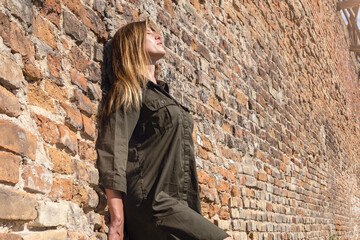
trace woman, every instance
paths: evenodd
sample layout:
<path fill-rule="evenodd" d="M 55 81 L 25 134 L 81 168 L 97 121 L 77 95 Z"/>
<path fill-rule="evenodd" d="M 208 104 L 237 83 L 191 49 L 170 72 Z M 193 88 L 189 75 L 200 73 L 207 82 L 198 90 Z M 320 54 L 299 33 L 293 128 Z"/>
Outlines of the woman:
<path fill-rule="evenodd" d="M 109 230 L 109 240 L 129 239 L 136 240 L 152 239 L 156 240 L 175 239 L 187 240 L 188 239 L 225 240 L 233 239 L 222 230 L 201 216 L 198 186 L 192 139 L 193 121 L 188 109 L 177 102 L 169 93 L 168 85 L 164 82 L 155 79 L 155 63 L 165 55 L 165 48 L 160 39 L 160 35 L 154 31 L 155 26 L 145 21 L 129 23 L 118 30 L 112 39 L 112 58 L 113 82 L 101 114 L 101 130 L 99 134 L 97 147 L 98 157 L 97 165 L 100 175 L 99 185 L 106 191 L 111 219 Z"/>

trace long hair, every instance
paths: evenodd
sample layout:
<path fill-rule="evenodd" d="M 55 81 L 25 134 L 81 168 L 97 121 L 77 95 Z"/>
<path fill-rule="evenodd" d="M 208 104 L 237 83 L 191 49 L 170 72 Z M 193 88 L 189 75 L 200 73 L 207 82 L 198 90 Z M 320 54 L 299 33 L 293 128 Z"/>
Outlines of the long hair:
<path fill-rule="evenodd" d="M 99 119 L 101 124 L 109 116 L 111 112 L 119 108 L 123 108 L 126 111 L 139 110 L 141 106 L 143 88 L 148 80 L 147 66 L 151 60 L 146 50 L 145 45 L 146 34 L 148 25 L 152 25 L 147 19 L 143 21 L 129 23 L 117 30 L 111 42 L 111 48 L 112 80 L 112 85 L 106 97 L 106 100 L 100 113 Z"/>

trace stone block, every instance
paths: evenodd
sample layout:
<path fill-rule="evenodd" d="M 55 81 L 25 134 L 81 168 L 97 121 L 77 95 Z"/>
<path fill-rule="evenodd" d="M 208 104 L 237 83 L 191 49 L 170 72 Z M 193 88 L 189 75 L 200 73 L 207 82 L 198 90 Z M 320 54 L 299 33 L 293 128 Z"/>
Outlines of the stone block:
<path fill-rule="evenodd" d="M 18 156 L 8 153 L 4 152 L 0 152 L 0 182 L 3 182 L 15 184 L 19 181 L 19 167 L 20 159 Z"/>
<path fill-rule="evenodd" d="M 68 203 L 60 202 L 62 203 L 50 202 L 39 202 L 38 211 L 38 216 L 34 224 L 38 226 L 50 227 L 61 226 L 65 226 L 67 222 L 67 218 L 68 214 L 72 214 L 71 213 L 70 207 Z"/>
<path fill-rule="evenodd" d="M 74 15 L 69 12 L 65 11 L 64 10 L 63 17 L 63 24 L 66 35 L 67 34 L 74 38 L 76 41 L 80 42 L 84 41 L 87 35 L 87 32 L 85 26 L 79 21 L 77 19 Z"/>
<path fill-rule="evenodd" d="M 19 88 L 21 83 L 24 79 L 24 77 L 21 68 L 14 62 L 11 59 L 4 55 L 0 54 L 0 66 L 2 66 L 0 69 L 0 83 L 5 86 L 11 88 Z"/>
<path fill-rule="evenodd" d="M 21 113 L 21 107 L 19 102 L 16 96 L 12 93 L 6 89 L 4 87 L 0 86 L 0 112 L 12 117 L 16 117 L 20 115 Z"/>
<path fill-rule="evenodd" d="M 63 107 L 66 112 L 66 117 L 65 119 L 66 123 L 76 130 L 78 130 L 82 129 L 83 125 L 82 120 L 82 114 L 78 111 L 76 110 L 72 107 L 65 103 L 61 103 L 62 108 Z"/>
<path fill-rule="evenodd" d="M 69 155 L 63 151 L 53 148 L 49 148 L 49 155 L 54 166 L 53 171 L 56 172 L 69 175 L 73 173 L 74 171 L 74 165 L 73 161 Z"/>
<path fill-rule="evenodd" d="M 27 156 L 33 160 L 37 159 L 36 158 L 37 140 L 35 136 L 21 128 L 12 123 L 0 119 L 0 130 L 1 134 L 6 137 L 0 138 L 0 147 L 4 149 L 18 154 L 23 156 Z"/>
<path fill-rule="evenodd" d="M 67 240 L 67 231 L 65 230 L 46 230 L 48 231 L 34 232 L 28 232 L 21 234 L 22 236 L 22 240 Z"/>
<path fill-rule="evenodd" d="M 53 176 L 51 172 L 51 171 L 44 167 L 39 165 L 29 166 L 31 165 L 29 165 L 24 167 L 22 173 L 22 177 L 24 180 L 24 189 L 41 193 L 48 193 L 52 190 L 51 189 L 53 182 Z"/>
<path fill-rule="evenodd" d="M 74 154 L 76 154 L 78 151 L 78 147 L 77 138 L 76 134 L 72 131 L 66 126 L 61 124 L 59 124 L 57 125 L 60 135 L 58 142 L 59 143 L 66 147 Z"/>
<path fill-rule="evenodd" d="M 74 99 L 76 103 L 78 108 L 83 112 L 88 115 L 92 115 L 94 112 L 93 106 L 91 100 L 80 92 L 75 90 L 74 93 Z"/>
<path fill-rule="evenodd" d="M 34 45 L 28 38 L 15 22 L 10 22 L 5 14 L 0 13 L 0 35 L 3 39 L 4 43 L 10 47 L 13 51 L 21 54 L 23 58 L 29 59 L 33 61 L 35 52 Z M 18 68 L 14 69 L 7 67 L 5 68 L 1 68 L 0 72 L 4 71 L 8 72 L 7 74 L 11 76 L 12 72 L 16 73 Z M 0 61 L 0 66 L 7 66 L 2 63 Z M 11 78 L 17 79 L 16 74 Z M 18 78 L 18 81 L 22 79 Z M 21 75 L 22 77 L 22 72 Z"/>
<path fill-rule="evenodd" d="M 21 235 L 10 233 L 0 233 L 0 240 L 22 240 L 22 239 Z"/>
<path fill-rule="evenodd" d="M 70 73 L 72 83 L 74 83 L 76 85 L 85 92 L 87 91 L 87 81 L 83 74 L 77 72 L 77 71 L 73 69 L 69 71 Z"/>
<path fill-rule="evenodd" d="M 68 89 L 65 87 L 61 87 L 55 83 L 55 82 L 50 79 L 46 79 L 45 86 L 45 91 L 53 98 L 57 100 L 61 103 L 66 102 L 64 101 L 68 100 L 69 94 Z"/>
<path fill-rule="evenodd" d="M 72 187 L 73 183 L 72 180 L 68 179 L 59 179 L 55 178 L 54 180 L 53 178 L 53 185 L 50 193 L 49 194 L 49 195 L 52 200 L 56 200 L 60 198 L 60 199 L 69 201 L 71 200 L 73 195 L 72 193 L 73 189 Z"/>
<path fill-rule="evenodd" d="M 48 61 L 49 71 L 52 77 L 59 78 L 60 76 L 61 65 L 61 61 L 59 57 L 53 54 L 48 53 Z"/>
<path fill-rule="evenodd" d="M 33 35 L 35 36 L 52 48 L 55 49 L 57 48 L 57 43 L 53 28 L 43 17 L 39 15 L 35 15 L 34 18 L 33 27 L 34 25 L 34 30 Z"/>
<path fill-rule="evenodd" d="M 12 190 L 8 189 L 0 188 L 0 206 L 4 206 L 0 208 L 0 219 L 9 220 L 22 220 L 26 221 L 35 219 L 37 216 L 37 210 L 36 212 L 37 203 L 36 196 L 28 193 Z"/>
<path fill-rule="evenodd" d="M 29 105 L 33 105 L 44 109 L 51 112 L 51 113 L 55 113 L 55 108 L 52 99 L 42 90 L 38 84 L 29 84 L 28 87 L 28 99 Z"/>
<path fill-rule="evenodd" d="M 82 114 L 83 130 L 86 136 L 87 136 L 92 140 L 96 139 L 95 138 L 95 125 L 91 120 L 91 119 Z"/>
<path fill-rule="evenodd" d="M 60 24 L 59 25 L 60 21 L 61 5 L 60 0 L 45 0 L 44 2 L 43 0 L 43 5 L 40 11 L 41 14 L 46 17 L 49 21 L 53 23 L 59 28 Z"/>
<path fill-rule="evenodd" d="M 44 116 L 33 113 L 32 114 L 32 115 L 34 118 L 38 127 L 38 129 L 44 141 L 48 143 L 52 144 L 56 143 L 59 137 L 59 135 L 57 131 L 56 124 L 52 121 Z"/>

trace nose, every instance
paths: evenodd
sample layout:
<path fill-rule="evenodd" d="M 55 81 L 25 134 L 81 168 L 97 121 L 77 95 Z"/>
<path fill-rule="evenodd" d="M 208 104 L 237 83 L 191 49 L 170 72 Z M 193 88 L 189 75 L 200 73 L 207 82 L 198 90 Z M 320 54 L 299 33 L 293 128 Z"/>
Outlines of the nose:
<path fill-rule="evenodd" d="M 161 38 L 160 34 L 156 33 L 155 36 L 156 41 L 157 40 Z"/>

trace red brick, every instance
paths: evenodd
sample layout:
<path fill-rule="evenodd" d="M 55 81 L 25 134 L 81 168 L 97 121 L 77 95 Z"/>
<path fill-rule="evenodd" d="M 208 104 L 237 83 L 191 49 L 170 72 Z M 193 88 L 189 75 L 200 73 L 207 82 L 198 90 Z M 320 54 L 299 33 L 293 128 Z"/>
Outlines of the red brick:
<path fill-rule="evenodd" d="M 92 123 L 91 119 L 82 114 L 83 126 L 83 130 L 86 135 L 92 140 L 96 139 L 95 138 L 95 126 L 93 122 Z"/>
<path fill-rule="evenodd" d="M 2 136 L 7 136 L 0 138 L 0 146 L 1 148 L 21 155 L 26 156 L 34 160 L 36 159 L 37 140 L 34 135 L 15 125 L 9 122 L 0 119 L 0 131 Z"/>
<path fill-rule="evenodd" d="M 19 181 L 19 167 L 20 159 L 18 156 L 8 153 L 4 152 L 0 152 L 0 182 L 5 182 L 15 184 Z"/>
<path fill-rule="evenodd" d="M 24 80 L 24 79 L 21 68 L 14 62 L 9 58 L 7 56 L 3 55 L 0 52 L 0 66 L 2 66 L 0 69 L 0 83 L 8 88 L 19 88 L 21 85 L 22 80 Z"/>
<path fill-rule="evenodd" d="M 265 173 L 259 172 L 258 175 L 257 179 L 260 181 L 268 182 L 267 181 L 267 174 Z"/>
<path fill-rule="evenodd" d="M 68 90 L 66 87 L 62 87 L 58 86 L 55 82 L 50 79 L 46 79 L 45 84 L 45 91 L 52 97 L 57 100 L 61 103 L 65 102 L 68 98 L 69 92 L 68 94 Z"/>
<path fill-rule="evenodd" d="M 197 151 L 196 155 L 200 158 L 207 160 L 209 158 L 208 155 L 207 151 L 201 147 L 199 146 L 197 147 Z"/>
<path fill-rule="evenodd" d="M 223 114 L 224 112 L 223 108 L 222 107 L 219 102 L 220 101 L 218 101 L 214 98 L 211 96 L 209 96 L 209 104 L 212 108 L 216 110 L 220 113 Z"/>
<path fill-rule="evenodd" d="M 33 113 L 32 114 L 37 124 L 38 128 L 38 129 L 41 135 L 45 142 L 52 144 L 56 143 L 58 139 L 59 135 L 57 131 L 56 124 L 49 119 L 41 115 L 40 115 Z"/>
<path fill-rule="evenodd" d="M 71 60 L 72 64 L 75 68 L 77 70 L 84 73 L 89 63 L 90 63 L 84 56 L 77 47 L 73 46 L 70 51 L 68 55 L 70 60 Z"/>
<path fill-rule="evenodd" d="M 61 105 L 64 109 L 66 112 L 66 117 L 65 119 L 66 123 L 76 130 L 78 130 L 82 129 L 83 125 L 82 120 L 82 114 L 78 111 L 74 109 L 70 106 L 65 103 L 61 103 Z"/>
<path fill-rule="evenodd" d="M 61 63 L 61 62 L 58 56 L 52 54 L 48 54 L 48 64 L 50 73 L 53 77 L 58 78 L 60 77 Z"/>
<path fill-rule="evenodd" d="M 19 102 L 16 96 L 3 87 L 1 85 L 0 88 L 0 112 L 12 117 L 16 117 L 20 115 L 21 113 L 21 107 Z"/>
<path fill-rule="evenodd" d="M 80 92 L 80 91 L 75 90 L 74 93 L 74 99 L 77 105 L 77 106 L 80 110 L 88 115 L 92 115 L 94 112 L 93 106 L 91 100 Z"/>
<path fill-rule="evenodd" d="M 53 164 L 53 172 L 57 172 L 63 174 L 67 174 L 69 175 L 73 173 L 74 171 L 74 166 L 73 161 L 70 156 L 66 153 L 58 149 L 53 148 L 49 148 L 49 155 Z"/>
<path fill-rule="evenodd" d="M 207 137 L 201 136 L 202 143 L 202 147 L 207 150 L 211 152 L 213 151 L 213 149 L 212 145 L 210 141 Z"/>
<path fill-rule="evenodd" d="M 221 206 L 228 206 L 229 204 L 230 195 L 227 193 L 219 193 L 220 200 L 221 204 Z"/>
<path fill-rule="evenodd" d="M 97 153 L 94 146 L 92 144 L 82 141 L 80 142 L 79 143 L 79 153 L 80 159 L 91 163 L 95 164 L 97 159 Z"/>
<path fill-rule="evenodd" d="M 33 35 L 35 36 L 48 45 L 54 49 L 58 48 L 57 47 L 56 37 L 55 37 L 53 28 L 42 16 L 38 15 L 34 15 L 33 25 L 34 27 Z"/>
<path fill-rule="evenodd" d="M 40 11 L 41 14 L 46 17 L 49 21 L 53 23 L 59 28 L 60 18 L 61 11 L 61 7 L 60 0 L 45 0 Z"/>
<path fill-rule="evenodd" d="M 220 208 L 219 214 L 219 218 L 221 219 L 225 219 L 226 220 L 230 219 L 230 215 L 229 210 L 228 208 L 221 207 L 223 208 Z"/>
<path fill-rule="evenodd" d="M 0 14 L 0 35 L 3 39 L 4 43 L 10 47 L 14 52 L 18 52 L 19 53 L 25 58 L 33 60 L 35 52 L 33 43 L 26 37 L 23 31 L 18 27 L 16 23 L 12 22 L 9 21 L 7 16 L 5 14 L 1 13 Z"/>
<path fill-rule="evenodd" d="M 79 73 L 76 72 L 76 70 L 71 70 L 69 71 L 71 75 L 71 81 L 75 84 L 85 92 L 87 91 L 87 81 L 83 75 Z"/>
<path fill-rule="evenodd" d="M 55 110 L 53 102 L 51 98 L 42 90 L 38 84 L 29 84 L 28 87 L 28 99 L 29 105 L 33 105 L 44 109 L 53 113 L 55 113 Z"/>
<path fill-rule="evenodd" d="M 60 135 L 58 142 L 60 144 L 66 147 L 74 154 L 76 154 L 78 151 L 78 147 L 76 134 L 72 131 L 66 126 L 61 124 L 59 124 L 57 125 Z"/>
<path fill-rule="evenodd" d="M 22 239 L 21 235 L 10 233 L 0 233 L 0 240 L 22 240 Z"/>
<path fill-rule="evenodd" d="M 24 167 L 22 171 L 22 177 L 24 180 L 24 189 L 31 191 L 33 191 L 43 193 L 50 193 L 53 181 L 53 180 L 51 171 L 44 167 L 39 165 L 37 165 L 31 166 L 29 165 Z"/>
<path fill-rule="evenodd" d="M 37 81 L 43 78 L 43 75 L 41 70 L 37 68 L 32 64 L 27 61 L 25 62 L 24 63 L 24 67 L 23 72 L 24 76 L 26 76 L 29 80 L 33 81 Z"/>
<path fill-rule="evenodd" d="M 231 191 L 231 195 L 232 197 L 236 197 L 240 196 L 237 186 L 235 185 L 236 186 L 232 186 Z"/>
<path fill-rule="evenodd" d="M 50 198 L 54 200 L 60 199 L 64 200 L 69 201 L 72 199 L 73 183 L 71 179 L 59 179 L 55 178 L 53 181 L 53 185 L 50 193 L 49 194 Z"/>
<path fill-rule="evenodd" d="M 108 37 L 108 33 L 107 33 L 105 24 L 96 14 L 93 10 L 87 7 L 85 7 L 85 12 L 80 16 L 82 19 L 85 25 L 95 32 L 95 33 L 101 41 L 102 40 L 106 40 Z"/>

